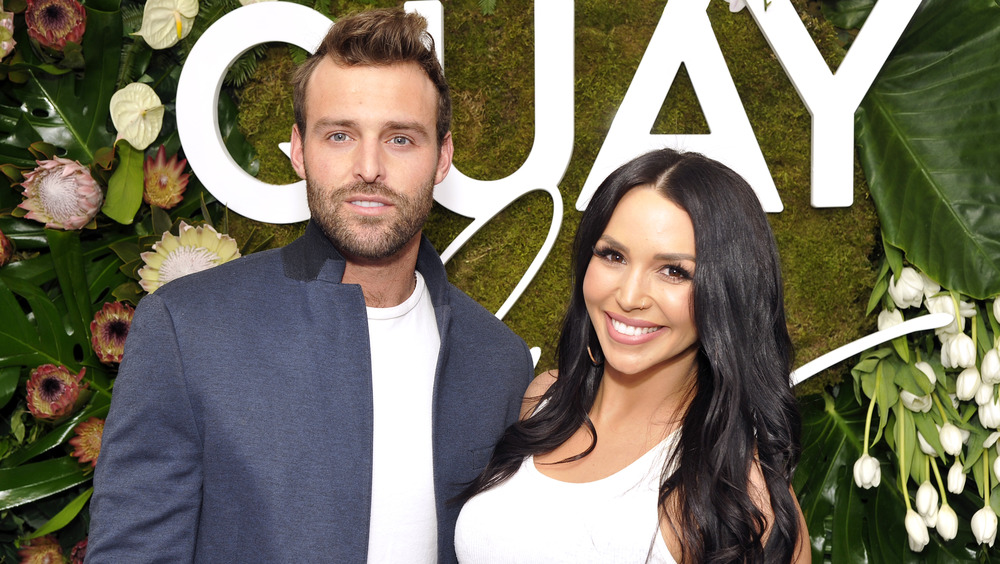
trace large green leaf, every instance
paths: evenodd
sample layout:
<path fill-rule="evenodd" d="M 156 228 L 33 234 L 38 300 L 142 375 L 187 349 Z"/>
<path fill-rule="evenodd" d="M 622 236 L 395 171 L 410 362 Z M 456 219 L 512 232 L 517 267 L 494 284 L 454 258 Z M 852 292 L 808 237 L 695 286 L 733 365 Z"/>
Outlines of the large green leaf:
<path fill-rule="evenodd" d="M 98 6 L 87 3 L 87 28 L 82 45 L 86 60 L 86 65 L 81 79 L 74 73 L 52 76 L 40 70 L 28 71 L 29 80 L 24 84 L 10 88 L 10 95 L 19 106 L 5 106 L 4 111 L 17 110 L 39 137 L 65 150 L 63 156 L 89 164 L 98 148 L 112 145 L 114 136 L 107 128 L 110 99 L 114 92 L 121 50 L 122 36 L 121 18 L 116 2 L 100 2 Z M 29 49 L 23 49 L 27 63 L 36 65 L 40 63 Z M 16 143 L 18 139 L 7 138 L 6 143 Z M 29 45 L 25 36 L 23 45 Z"/>
<path fill-rule="evenodd" d="M 881 563 L 886 562 L 997 562 L 996 556 L 975 544 L 968 521 L 982 503 L 969 486 L 961 497 L 949 494 L 948 500 L 959 515 L 960 526 L 957 538 L 945 544 L 934 530 L 930 532 L 931 543 L 918 553 L 910 551 L 904 524 L 905 502 L 897 486 L 899 469 L 895 458 L 883 442 L 868 451 L 881 463 L 882 477 L 880 486 L 867 490 L 859 489 L 853 481 L 853 465 L 861 453 L 866 413 L 843 387 L 836 398 L 828 393 L 804 398 L 801 403 L 803 419 L 802 438 L 803 452 L 794 483 L 812 541 L 814 562 L 852 563 L 863 562 Z"/>
<path fill-rule="evenodd" d="M 90 480 L 91 476 L 87 469 L 70 456 L 6 469 L 0 469 L 0 483 L 4 489 L 0 491 L 0 511 L 37 500 Z"/>
<path fill-rule="evenodd" d="M 1000 159 L 996 143 L 1000 135 L 1000 9 L 994 0 L 924 0 L 860 107 L 857 119 L 859 154 L 882 225 L 885 241 L 905 251 L 907 259 L 947 288 L 981 299 L 1000 293 Z"/>

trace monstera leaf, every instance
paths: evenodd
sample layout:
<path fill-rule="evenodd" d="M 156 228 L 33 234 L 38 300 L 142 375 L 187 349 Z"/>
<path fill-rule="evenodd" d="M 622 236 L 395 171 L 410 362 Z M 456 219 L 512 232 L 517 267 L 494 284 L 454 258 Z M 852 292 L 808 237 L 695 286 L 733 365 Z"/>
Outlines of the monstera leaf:
<path fill-rule="evenodd" d="M 976 544 L 970 529 L 969 518 L 982 504 L 971 485 L 961 497 L 949 493 L 948 501 L 959 515 L 960 524 L 957 538 L 945 544 L 933 530 L 930 535 L 931 542 L 919 554 L 910 551 L 904 524 L 905 504 L 898 486 L 899 476 L 892 476 L 892 468 L 899 468 L 891 459 L 892 455 L 883 440 L 868 452 L 881 461 L 882 480 L 878 487 L 863 491 L 853 481 L 853 465 L 862 452 L 866 413 L 848 389 L 842 386 L 836 398 L 828 392 L 804 398 L 800 405 L 803 417 L 801 458 L 794 483 L 811 537 L 814 562 L 852 563 L 997 562 L 997 556 Z"/>
<path fill-rule="evenodd" d="M 994 0 L 925 0 L 859 108 L 857 119 L 859 154 L 882 225 L 885 241 L 905 251 L 907 259 L 943 286 L 982 300 L 1000 293 L 1000 155 L 996 141 L 1000 135 L 1000 8 Z"/>
<path fill-rule="evenodd" d="M 115 89 L 122 43 L 122 26 L 118 2 L 111 0 L 99 0 L 87 4 L 87 28 L 82 45 L 87 64 L 80 79 L 73 73 L 54 75 L 44 72 L 30 49 L 22 49 L 30 68 L 27 83 L 10 88 L 11 103 L 19 103 L 20 107 L 0 107 L 0 114 L 9 115 L 14 111 L 21 115 L 16 122 L 10 123 L 4 128 L 9 135 L 18 135 L 10 143 L 30 136 L 26 129 L 32 129 L 37 136 L 64 150 L 62 156 L 87 164 L 92 163 L 96 149 L 113 144 L 114 136 L 107 128 L 110 99 Z M 28 37 L 19 31 L 18 41 L 28 46 Z"/>

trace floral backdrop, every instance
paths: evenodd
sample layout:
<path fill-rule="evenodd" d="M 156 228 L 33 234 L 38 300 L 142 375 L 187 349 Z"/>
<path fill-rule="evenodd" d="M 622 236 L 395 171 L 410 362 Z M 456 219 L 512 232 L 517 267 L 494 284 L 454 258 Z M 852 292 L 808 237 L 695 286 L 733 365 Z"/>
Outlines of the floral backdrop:
<path fill-rule="evenodd" d="M 179 73 L 190 47 L 212 22 L 241 5 L 235 0 L 6 0 L 0 7 L 0 433 L 0 562 L 83 561 L 92 473 L 100 452 L 100 438 L 133 309 L 141 296 L 176 278 L 256 251 L 269 241 L 253 232 L 240 243 L 228 236 L 228 215 L 189 171 L 175 128 L 173 103 Z M 867 308 L 880 330 L 928 312 L 952 313 L 954 322 L 936 331 L 912 334 L 862 354 L 842 383 L 802 397 L 804 455 L 794 482 L 811 532 L 814 560 L 835 562 L 992 561 L 1000 501 L 1000 347 L 1000 151 L 1000 8 L 994 0 L 925 0 L 856 114 L 858 156 L 881 222 L 881 244 L 872 262 L 875 282 Z M 220 102 L 220 126 L 232 157 L 251 174 L 257 173 L 257 157 L 237 127 L 233 92 L 252 71 L 262 51 L 255 48 L 232 66 Z M 802 1 L 833 24 L 848 48 L 875 0 Z M 491 13 L 497 3 L 483 0 L 481 10 Z"/>

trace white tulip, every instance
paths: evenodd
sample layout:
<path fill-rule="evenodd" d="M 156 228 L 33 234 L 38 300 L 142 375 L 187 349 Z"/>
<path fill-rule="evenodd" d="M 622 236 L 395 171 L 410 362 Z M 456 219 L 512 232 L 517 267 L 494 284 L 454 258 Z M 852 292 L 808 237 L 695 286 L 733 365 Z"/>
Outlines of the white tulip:
<path fill-rule="evenodd" d="M 952 323 L 935 330 L 936 335 L 940 336 L 956 334 L 964 331 L 966 318 L 971 317 L 976 313 L 975 306 L 970 302 L 959 301 L 959 308 L 957 313 L 955 309 L 955 302 L 949 294 L 942 295 L 929 298 L 925 301 L 925 305 L 930 313 L 946 313 L 953 316 Z"/>
<path fill-rule="evenodd" d="M 939 438 L 943 448 L 946 453 L 953 456 L 957 456 L 961 452 L 963 445 L 963 435 L 962 430 L 950 422 L 947 422 L 939 428 Z"/>
<path fill-rule="evenodd" d="M 915 552 L 920 552 L 929 542 L 929 533 L 923 517 L 912 509 L 908 509 L 904 521 L 906 530 L 907 530 L 910 549 Z"/>
<path fill-rule="evenodd" d="M 949 471 L 947 481 L 947 487 L 949 492 L 956 494 L 961 494 L 964 490 L 967 476 L 961 464 L 956 460 Z"/>
<path fill-rule="evenodd" d="M 901 390 L 899 396 L 904 406 L 911 411 L 925 413 L 930 411 L 933 403 L 930 395 L 916 396 L 913 394 L 904 390 Z"/>
<path fill-rule="evenodd" d="M 976 349 L 975 344 L 969 336 L 963 333 L 957 333 L 946 340 L 942 342 L 942 348 L 946 350 L 947 358 L 949 363 L 945 365 L 945 353 L 942 354 L 942 362 L 946 368 L 966 368 L 975 366 L 976 358 Z"/>
<path fill-rule="evenodd" d="M 983 357 L 980 370 L 982 382 L 989 384 L 995 384 L 1000 383 L 1000 352 L 995 348 L 991 348 Z"/>
<path fill-rule="evenodd" d="M 953 539 L 957 536 L 958 522 L 958 518 L 956 512 L 945 502 L 939 510 L 936 528 L 937 531 L 944 541 L 949 541 Z"/>
<path fill-rule="evenodd" d="M 994 318 L 1000 321 L 1000 296 L 994 300 L 992 307 Z"/>
<path fill-rule="evenodd" d="M 1000 456 L 999 456 L 994 459 L 993 470 L 995 475 L 998 482 L 1000 482 Z"/>
<path fill-rule="evenodd" d="M 996 537 L 998 523 L 998 519 L 997 515 L 991 507 L 987 506 L 976 512 L 972 518 L 971 523 L 972 531 L 976 539 L 979 544 L 987 544 L 992 547 Z"/>
<path fill-rule="evenodd" d="M 937 457 L 939 455 L 934 448 L 927 442 L 925 438 L 920 431 L 917 432 L 918 444 L 920 449 L 925 455 Z"/>
<path fill-rule="evenodd" d="M 899 309 L 891 310 L 884 309 L 879 314 L 877 320 L 877 326 L 880 331 L 893 327 L 900 324 L 904 321 L 903 315 Z"/>
<path fill-rule="evenodd" d="M 900 274 L 898 282 L 893 274 L 890 278 L 888 291 L 894 302 L 898 308 L 903 309 L 910 307 L 919 307 L 923 300 L 923 283 L 918 272 L 914 269 L 910 267 L 905 267 Z"/>
<path fill-rule="evenodd" d="M 855 463 L 853 471 L 856 484 L 860 487 L 866 489 L 879 486 L 881 478 L 880 464 L 878 460 L 867 454 L 863 454 Z"/>
<path fill-rule="evenodd" d="M 957 398 L 963 401 L 969 401 L 975 397 L 981 386 L 981 379 L 978 370 L 973 366 L 962 371 L 958 376 L 956 382 L 956 394 Z"/>
<path fill-rule="evenodd" d="M 978 405 L 983 405 L 992 401 L 995 397 L 994 390 L 994 385 L 990 385 L 982 383 L 979 387 L 975 395 L 975 400 Z"/>
<path fill-rule="evenodd" d="M 977 411 L 980 422 L 984 428 L 991 429 L 997 429 L 1000 425 L 1000 403 L 994 400 L 982 405 L 980 405 Z"/>
<path fill-rule="evenodd" d="M 938 493 L 929 480 L 925 480 L 919 487 L 916 494 L 916 506 L 918 514 L 922 517 L 927 527 L 932 527 L 936 526 L 939 507 L 938 504 L 939 498 Z"/>
<path fill-rule="evenodd" d="M 936 373 L 928 362 L 920 361 L 916 362 L 914 366 L 927 376 L 929 380 L 932 387 L 936 385 L 937 379 Z"/>
<path fill-rule="evenodd" d="M 922 286 L 923 293 L 925 298 L 929 298 L 935 295 L 941 290 L 941 286 L 921 271 L 920 276 L 923 287 Z"/>

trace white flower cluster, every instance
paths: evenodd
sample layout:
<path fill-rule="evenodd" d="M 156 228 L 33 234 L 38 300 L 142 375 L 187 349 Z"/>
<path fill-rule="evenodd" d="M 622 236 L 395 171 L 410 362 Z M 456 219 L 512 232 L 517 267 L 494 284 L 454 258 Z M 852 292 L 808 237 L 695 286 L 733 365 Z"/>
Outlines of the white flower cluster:
<path fill-rule="evenodd" d="M 1000 380 L 1000 323 L 1000 296 L 991 303 L 992 318 L 975 302 L 947 290 L 913 267 L 905 267 L 890 276 L 882 302 L 885 307 L 878 315 L 878 329 L 883 330 L 904 322 L 904 310 L 923 308 L 932 313 L 948 313 L 954 320 L 936 331 L 935 349 L 928 354 L 926 339 L 915 345 L 904 338 L 896 339 L 891 349 L 884 349 L 869 357 L 874 364 L 859 363 L 856 377 L 891 378 L 898 389 L 898 405 L 894 393 L 880 392 L 880 380 L 867 380 L 866 390 L 872 390 L 863 453 L 854 466 L 854 482 L 861 488 L 879 487 L 881 480 L 881 464 L 869 452 L 868 434 L 876 402 L 886 402 L 882 409 L 895 409 L 897 430 L 908 419 L 910 429 L 917 428 L 915 445 L 903 444 L 902 433 L 896 441 L 897 459 L 909 459 L 912 449 L 917 448 L 923 455 L 910 476 L 921 476 L 911 507 L 909 488 L 904 485 L 906 508 L 904 520 L 911 550 L 919 553 L 930 541 L 930 530 L 934 528 L 945 542 L 957 536 L 959 516 L 946 500 L 948 493 L 955 495 L 964 493 L 969 468 L 983 463 L 985 484 L 980 484 L 984 497 L 983 507 L 971 517 L 971 528 L 977 542 L 992 547 L 997 535 L 998 517 L 990 502 L 991 492 L 1000 487 L 1000 404 L 997 391 Z M 944 481 L 938 469 L 938 462 L 947 464 L 946 457 L 952 462 Z M 971 437 L 982 443 L 982 448 L 966 449 Z M 932 424 L 937 436 L 925 436 Z M 889 362 L 893 369 L 883 369 L 882 362 Z"/>

